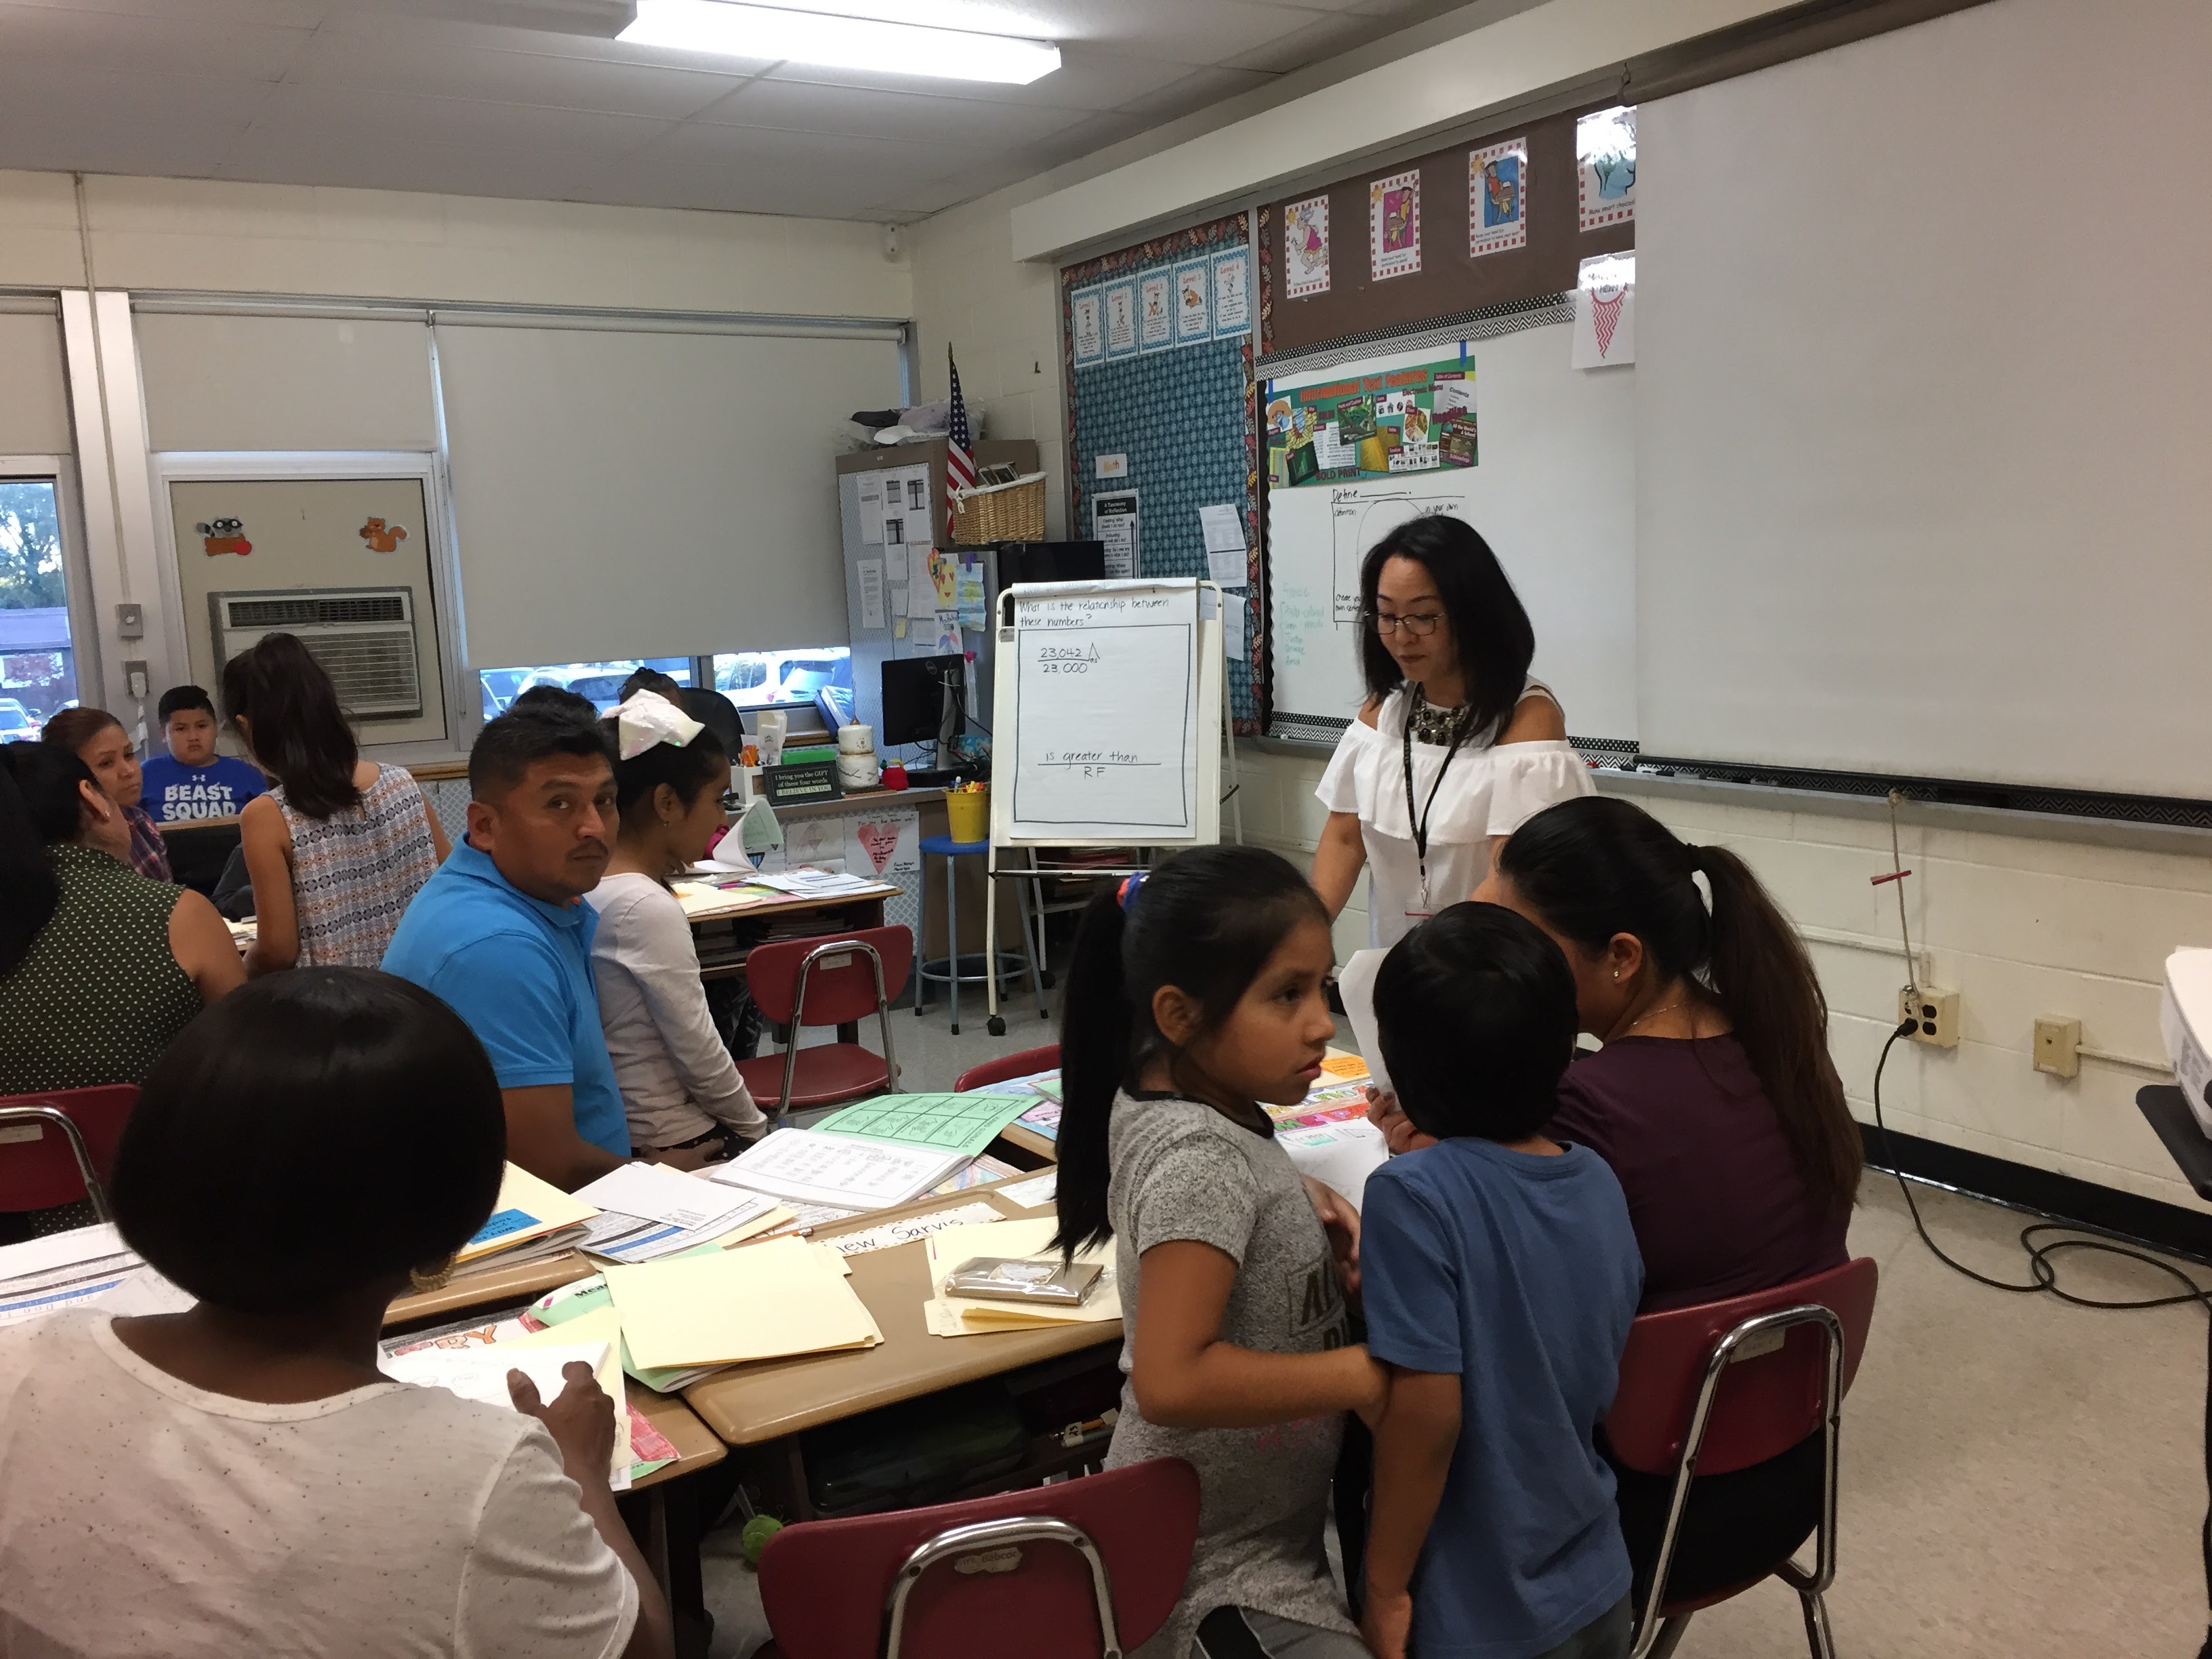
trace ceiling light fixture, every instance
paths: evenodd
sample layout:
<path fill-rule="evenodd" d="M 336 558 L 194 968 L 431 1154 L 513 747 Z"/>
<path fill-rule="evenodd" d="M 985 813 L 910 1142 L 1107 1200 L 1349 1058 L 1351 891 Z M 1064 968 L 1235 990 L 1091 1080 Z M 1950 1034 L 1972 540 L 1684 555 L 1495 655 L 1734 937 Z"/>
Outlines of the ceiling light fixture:
<path fill-rule="evenodd" d="M 1057 44 L 1046 41 L 717 0 L 636 0 L 635 20 L 616 37 L 621 41 L 750 58 L 783 60 L 819 66 L 974 81 L 1028 84 L 1060 67 Z"/>

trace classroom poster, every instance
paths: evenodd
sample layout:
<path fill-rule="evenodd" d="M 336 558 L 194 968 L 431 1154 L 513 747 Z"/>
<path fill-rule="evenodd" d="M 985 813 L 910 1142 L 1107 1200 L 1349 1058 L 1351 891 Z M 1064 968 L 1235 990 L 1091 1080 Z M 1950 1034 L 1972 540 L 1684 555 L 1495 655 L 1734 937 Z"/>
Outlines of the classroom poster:
<path fill-rule="evenodd" d="M 861 600 L 863 629 L 875 630 L 885 628 L 884 562 L 880 559 L 860 559 L 854 562 Z"/>
<path fill-rule="evenodd" d="M 1103 289 L 1106 356 L 1110 359 L 1130 356 L 1139 350 L 1136 291 L 1133 283 L 1122 283 Z"/>
<path fill-rule="evenodd" d="M 1342 374 L 1299 376 L 1291 383 L 1269 382 L 1266 404 L 1269 487 L 1279 489 L 1340 483 L 1393 475 L 1475 466 L 1478 463 L 1475 360 L 1463 342 L 1449 356 L 1435 356 L 1435 347 L 1383 357 Z"/>
<path fill-rule="evenodd" d="M 1139 283 L 1139 337 L 1140 349 L 1147 351 L 1166 349 L 1176 343 L 1173 298 L 1173 279 L 1170 272 L 1162 270 L 1145 276 Z"/>
<path fill-rule="evenodd" d="M 1578 117 L 1577 124 L 1580 228 L 1584 232 L 1633 220 L 1637 169 L 1636 109 L 1632 106 L 1618 106 Z"/>
<path fill-rule="evenodd" d="M 857 497 L 860 538 L 863 545 L 881 546 L 884 538 L 883 481 L 880 473 L 865 472 L 858 475 Z"/>
<path fill-rule="evenodd" d="M 1128 580 L 1137 575 L 1139 528 L 1139 495 L 1135 489 L 1097 494 L 1092 496 L 1092 537 L 1103 544 L 1104 575 L 1108 580 Z"/>
<path fill-rule="evenodd" d="M 1251 326 L 1249 299 L 1249 252 L 1244 246 L 1213 254 L 1212 260 L 1213 297 L 1213 333 L 1215 337 L 1240 337 L 1249 333 Z"/>
<path fill-rule="evenodd" d="M 1104 361 L 1105 351 L 1102 294 L 1095 289 L 1078 292 L 1071 300 L 1071 321 L 1073 362 L 1076 368 L 1091 367 Z"/>
<path fill-rule="evenodd" d="M 1421 268 L 1420 173 L 1418 167 L 1370 182 L 1370 222 L 1372 279 L 1377 281 L 1420 271 Z"/>
<path fill-rule="evenodd" d="M 1176 337 L 1178 344 L 1198 343 L 1210 337 L 1212 328 L 1209 297 L 1210 279 L 1207 264 L 1202 260 L 1180 264 L 1176 270 Z"/>
<path fill-rule="evenodd" d="M 1469 255 L 1474 258 L 1526 246 L 1528 240 L 1527 206 L 1528 143 L 1525 137 L 1469 152 Z"/>
<path fill-rule="evenodd" d="M 1592 369 L 1635 362 L 1634 300 L 1636 255 L 1629 253 L 1589 258 L 1581 262 L 1574 303 L 1571 367 L 1578 369 Z"/>
<path fill-rule="evenodd" d="M 1285 297 L 1300 298 L 1328 292 L 1330 282 L 1329 209 L 1328 196 L 1322 195 L 1287 205 L 1284 210 L 1285 253 Z"/>

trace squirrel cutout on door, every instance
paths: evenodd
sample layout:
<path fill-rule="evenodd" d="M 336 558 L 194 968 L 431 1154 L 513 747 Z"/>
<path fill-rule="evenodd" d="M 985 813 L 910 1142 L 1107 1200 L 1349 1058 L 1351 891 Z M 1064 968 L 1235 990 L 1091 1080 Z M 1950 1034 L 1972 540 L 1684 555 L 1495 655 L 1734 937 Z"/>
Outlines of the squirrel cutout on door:
<path fill-rule="evenodd" d="M 380 517 L 369 517 L 358 532 L 371 550 L 381 553 L 390 553 L 397 550 L 398 542 L 405 538 L 408 532 L 403 526 L 393 525 L 387 527 L 386 520 Z"/>

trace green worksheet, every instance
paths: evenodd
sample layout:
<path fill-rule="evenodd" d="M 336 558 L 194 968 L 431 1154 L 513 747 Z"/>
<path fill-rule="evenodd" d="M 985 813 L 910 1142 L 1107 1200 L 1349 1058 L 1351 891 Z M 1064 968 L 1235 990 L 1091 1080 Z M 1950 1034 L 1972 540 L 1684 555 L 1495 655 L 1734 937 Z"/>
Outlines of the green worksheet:
<path fill-rule="evenodd" d="M 892 1094 L 872 1098 L 839 1111 L 814 1126 L 820 1131 L 860 1135 L 973 1157 L 981 1152 L 1006 1126 L 1037 1103 L 1035 1096 L 975 1092 Z"/>

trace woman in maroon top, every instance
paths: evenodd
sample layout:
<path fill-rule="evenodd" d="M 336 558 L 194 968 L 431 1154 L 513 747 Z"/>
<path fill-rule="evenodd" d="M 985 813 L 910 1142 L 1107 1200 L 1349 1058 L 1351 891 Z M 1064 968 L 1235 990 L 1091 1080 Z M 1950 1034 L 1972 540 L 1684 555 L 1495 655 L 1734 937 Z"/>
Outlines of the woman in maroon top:
<path fill-rule="evenodd" d="M 1563 803 L 1533 817 L 1499 850 L 1492 875 L 1474 896 L 1524 915 L 1560 945 L 1576 976 L 1580 1025 L 1605 1045 L 1570 1067 L 1548 1134 L 1596 1150 L 1620 1180 L 1645 1266 L 1644 1311 L 1718 1300 L 1776 1285 L 1841 1265 L 1862 1162 L 1859 1137 L 1826 1046 L 1826 1006 L 1808 956 L 1790 926 L 1742 860 L 1724 848 L 1687 845 L 1632 803 L 1599 796 Z M 1779 1544 L 1802 1541 L 1817 1520 L 1823 1446 L 1819 1433 L 1768 1464 L 1695 1481 L 1668 1586 L 1673 1596 L 1737 1583 L 1771 1565 Z M 1641 1593 L 1663 1522 L 1670 1482 L 1615 1465 L 1621 1515 Z M 1376 1115 L 1396 1152 L 1414 1142 L 1401 1115 L 1384 1109 Z"/>

